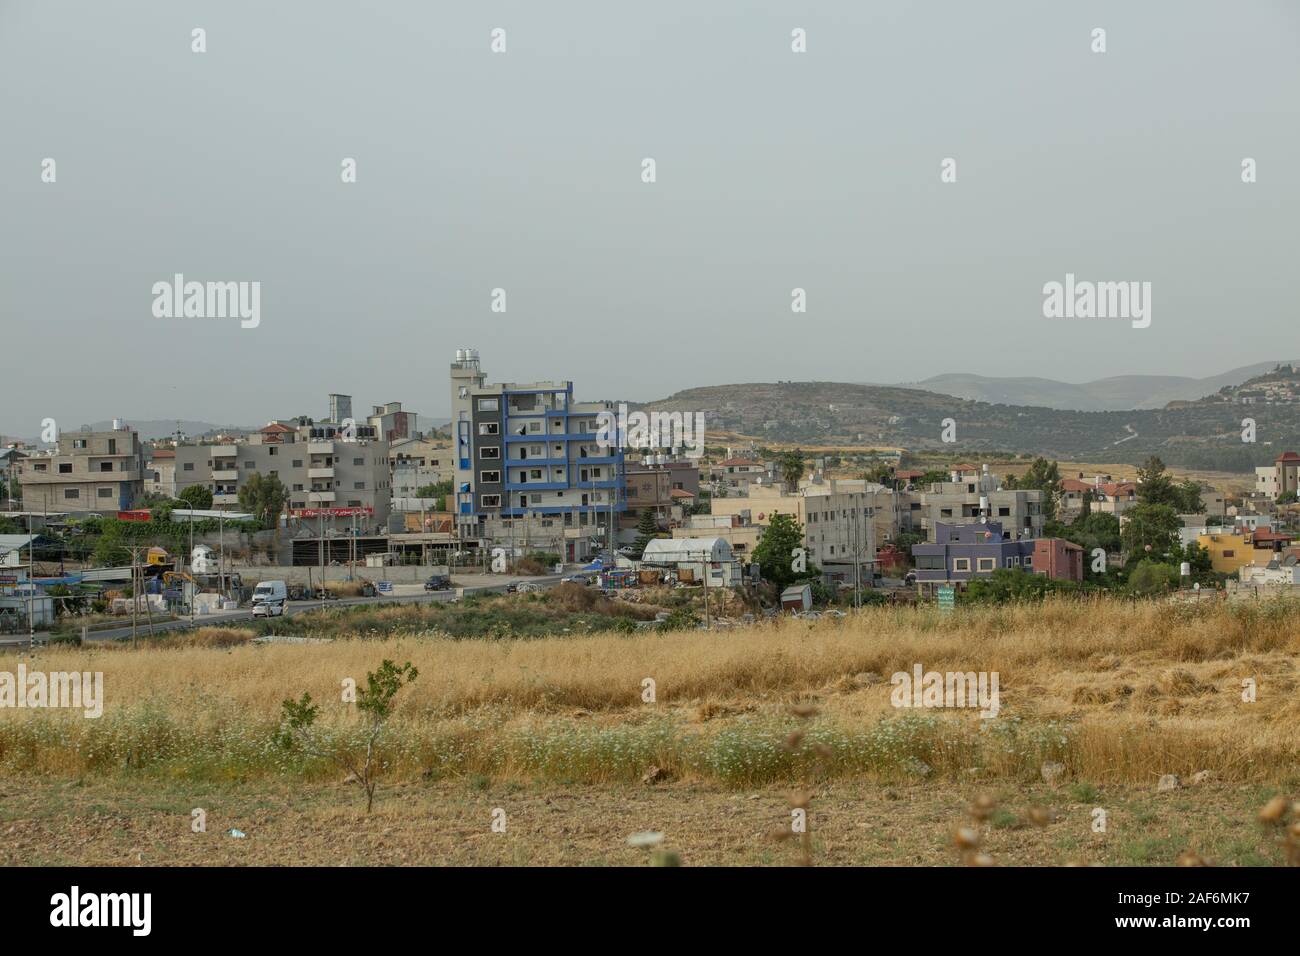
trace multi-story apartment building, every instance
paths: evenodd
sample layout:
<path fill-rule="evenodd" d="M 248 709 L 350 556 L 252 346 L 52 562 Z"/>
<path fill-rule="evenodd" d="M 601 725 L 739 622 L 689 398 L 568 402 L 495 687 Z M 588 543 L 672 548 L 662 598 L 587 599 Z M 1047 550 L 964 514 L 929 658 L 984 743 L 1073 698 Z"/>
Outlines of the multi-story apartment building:
<path fill-rule="evenodd" d="M 881 485 L 858 479 L 825 479 L 814 477 L 801 481 L 798 491 L 789 492 L 780 487 L 754 484 L 744 497 L 714 498 L 711 503 L 712 514 L 737 516 L 744 523 L 767 527 L 775 515 L 792 515 L 802 527 L 808 563 L 824 567 L 857 563 L 867 565 L 874 561 L 877 546 L 898 532 L 897 493 Z"/>
<path fill-rule="evenodd" d="M 627 493 L 627 510 L 621 523 L 626 527 L 635 526 L 642 512 L 649 510 L 654 514 L 661 528 L 679 527 L 690 505 L 697 501 L 699 486 L 699 470 L 697 462 L 689 459 L 673 459 L 665 455 L 645 455 L 640 462 L 625 462 L 625 473 Z"/>
<path fill-rule="evenodd" d="M 23 458 L 16 464 L 24 505 L 27 510 L 77 513 L 94 512 L 114 512 L 131 508 L 133 503 L 144 491 L 145 466 L 143 448 L 136 433 L 124 425 L 105 432 L 84 431 L 59 435 L 55 449 Z"/>
<path fill-rule="evenodd" d="M 1278 457 L 1272 466 L 1256 467 L 1256 493 L 1275 501 L 1284 493 L 1300 494 L 1300 455 L 1293 451 L 1288 451 Z"/>
<path fill-rule="evenodd" d="M 339 527 L 350 525 L 359 517 L 369 526 L 384 526 L 389 515 L 391 498 L 388 443 L 376 437 L 373 427 L 359 424 L 347 429 L 334 422 L 315 422 L 305 418 L 271 423 L 241 442 L 211 445 L 182 445 L 177 448 L 175 469 L 177 494 L 195 484 L 211 489 L 215 509 L 239 510 L 238 489 L 254 474 L 278 477 L 288 493 L 286 506 L 289 517 L 329 519 Z"/>
<path fill-rule="evenodd" d="M 626 511 L 624 456 L 617 440 L 601 442 L 601 412 L 613 413 L 609 402 L 575 402 L 572 381 L 488 384 L 475 349 L 460 349 L 450 369 L 455 474 L 453 507 L 461 540 L 520 549 L 551 551 L 570 561 L 585 559 L 593 548 L 612 545 L 619 512 Z"/>
<path fill-rule="evenodd" d="M 1035 489 L 1003 489 L 998 478 L 984 467 L 984 471 L 965 470 L 954 472 L 949 481 L 932 483 L 919 493 L 920 508 L 913 511 L 912 520 L 927 536 L 930 541 L 936 541 L 936 529 L 940 523 L 951 525 L 997 523 L 1003 535 L 1009 539 L 1040 537 L 1044 521 L 1042 505 L 1043 492 Z"/>

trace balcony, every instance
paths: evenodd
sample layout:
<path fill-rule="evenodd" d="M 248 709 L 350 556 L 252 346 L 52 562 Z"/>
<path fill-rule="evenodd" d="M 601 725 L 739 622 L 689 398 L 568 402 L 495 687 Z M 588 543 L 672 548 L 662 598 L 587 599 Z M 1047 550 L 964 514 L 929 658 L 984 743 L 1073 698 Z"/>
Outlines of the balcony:
<path fill-rule="evenodd" d="M 332 439 L 325 441 L 309 441 L 307 445 L 308 455 L 334 455 L 335 443 Z"/>
<path fill-rule="evenodd" d="M 238 448 L 233 445 L 223 445 L 221 446 L 214 446 L 209 449 L 210 453 L 213 458 L 224 458 L 228 457 L 232 458 L 237 456 Z"/>
<path fill-rule="evenodd" d="M 221 506 L 238 505 L 238 494 L 213 494 L 213 502 L 214 506 Z"/>
<path fill-rule="evenodd" d="M 332 504 L 336 499 L 336 494 L 332 491 L 311 491 L 308 497 L 309 502 L 313 504 Z"/>
<path fill-rule="evenodd" d="M 215 468 L 211 473 L 213 481 L 236 481 L 238 478 L 238 470 L 233 468 Z"/>
<path fill-rule="evenodd" d="M 332 479 L 335 475 L 335 469 L 332 466 L 328 467 L 309 467 L 308 474 L 309 479 Z"/>

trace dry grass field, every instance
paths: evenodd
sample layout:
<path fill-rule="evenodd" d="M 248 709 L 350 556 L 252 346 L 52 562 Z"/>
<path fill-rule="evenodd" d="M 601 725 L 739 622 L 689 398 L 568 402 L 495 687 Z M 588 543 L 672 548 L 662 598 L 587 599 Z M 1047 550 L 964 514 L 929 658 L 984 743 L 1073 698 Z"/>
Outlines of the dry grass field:
<path fill-rule="evenodd" d="M 217 799 L 282 836 L 259 862 L 315 858 L 293 831 L 328 824 L 354 836 L 356 862 L 428 861 L 414 843 L 375 837 L 421 825 L 405 818 L 416 810 L 455 837 L 433 843 L 447 862 L 627 862 L 626 833 L 664 829 L 695 862 L 783 862 L 792 848 L 751 839 L 779 824 L 791 789 L 809 790 L 816 845 L 829 862 L 952 863 L 945 835 L 975 793 L 988 792 L 1004 803 L 1005 854 L 1024 862 L 1169 862 L 1187 848 L 1231 862 L 1276 862 L 1279 853 L 1253 819 L 1261 801 L 1274 794 L 1300 795 L 1300 633 L 1294 604 L 1176 606 L 1097 599 L 1000 608 L 876 608 L 842 620 L 784 621 L 731 630 L 459 641 L 432 632 L 296 645 L 251 645 L 247 633 L 212 630 L 148 649 L 91 647 L 0 658 L 0 669 L 104 672 L 105 714 L 94 721 L 66 711 L 0 709 L 0 813 L 39 834 L 86 833 L 86 859 L 123 862 L 121 844 L 161 846 L 155 861 L 197 862 L 169 834 L 176 814 Z M 360 728 L 353 707 L 340 699 L 344 679 L 363 680 L 385 658 L 419 667 L 381 741 L 384 769 L 374 818 L 365 821 L 359 796 L 333 764 L 288 753 L 274 744 L 281 701 L 308 691 L 320 704 L 333 747 L 352 747 Z M 1000 713 L 986 721 L 973 710 L 893 707 L 890 676 L 918 664 L 928 671 L 999 672 Z M 1096 806 L 1131 807 L 1125 840 L 1094 848 L 1083 816 L 1067 830 L 1021 826 L 1031 804 L 1073 817 Z M 524 815 L 505 840 L 478 824 L 508 796 Z M 1178 775 L 1184 786 L 1157 794 L 1158 779 Z M 551 818 L 557 803 L 580 820 Z M 1049 787 L 1042 765 L 1062 765 Z M 1255 682 L 1255 701 L 1242 700 L 1246 680 Z M 220 860 L 255 850 L 222 847 Z M 383 856 L 389 842 L 406 855 Z"/>

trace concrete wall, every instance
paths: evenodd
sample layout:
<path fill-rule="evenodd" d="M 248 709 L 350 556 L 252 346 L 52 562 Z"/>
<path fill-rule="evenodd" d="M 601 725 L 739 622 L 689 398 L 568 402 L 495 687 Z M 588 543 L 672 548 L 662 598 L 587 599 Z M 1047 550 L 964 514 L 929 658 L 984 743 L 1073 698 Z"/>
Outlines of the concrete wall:
<path fill-rule="evenodd" d="M 417 566 L 413 565 L 397 565 L 386 567 L 354 567 L 351 580 L 388 581 L 401 584 L 421 583 L 434 574 L 446 574 L 451 573 L 446 565 Z M 251 585 L 257 581 L 282 580 L 290 584 L 321 584 L 321 569 L 317 567 L 271 566 L 245 566 L 235 565 L 232 570 L 239 574 L 245 585 Z M 345 567 L 325 567 L 324 582 L 331 583 L 347 582 L 349 578 L 349 569 Z M 467 573 L 480 573 L 482 568 L 472 567 L 464 569 Z"/>

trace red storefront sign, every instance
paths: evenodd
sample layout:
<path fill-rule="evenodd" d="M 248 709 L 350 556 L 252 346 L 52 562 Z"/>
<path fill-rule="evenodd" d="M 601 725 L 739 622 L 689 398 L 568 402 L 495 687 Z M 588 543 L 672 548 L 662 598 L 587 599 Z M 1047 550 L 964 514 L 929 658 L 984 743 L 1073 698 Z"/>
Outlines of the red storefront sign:
<path fill-rule="evenodd" d="M 119 511 L 116 519 L 126 521 L 140 521 L 147 522 L 151 520 L 151 512 L 146 509 L 133 509 L 131 510 Z"/>

